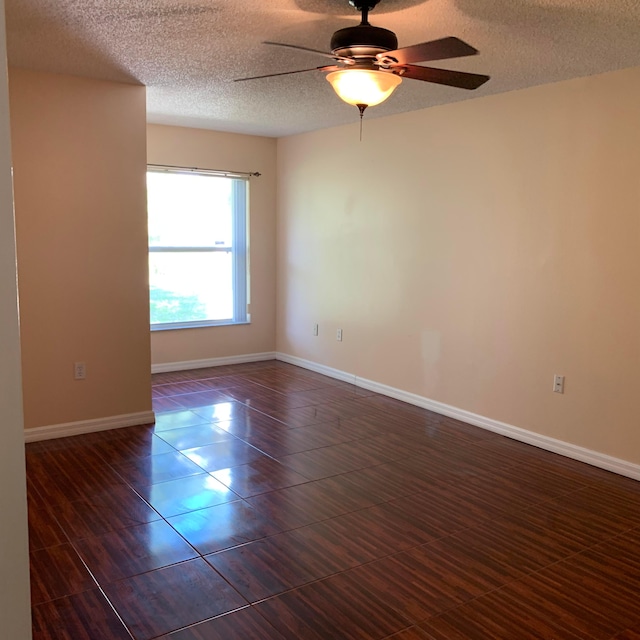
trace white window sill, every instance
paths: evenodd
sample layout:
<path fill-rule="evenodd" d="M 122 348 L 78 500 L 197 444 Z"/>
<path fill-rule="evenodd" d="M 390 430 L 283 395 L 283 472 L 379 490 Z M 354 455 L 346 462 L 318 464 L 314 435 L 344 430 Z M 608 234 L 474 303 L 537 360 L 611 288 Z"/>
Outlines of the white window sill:
<path fill-rule="evenodd" d="M 212 321 L 190 322 L 183 322 L 155 324 L 150 325 L 150 329 L 152 332 L 159 331 L 163 331 L 189 329 L 206 328 L 220 326 L 247 325 L 252 323 L 249 317 L 247 320 L 238 322 L 230 320 L 226 321 Z"/>

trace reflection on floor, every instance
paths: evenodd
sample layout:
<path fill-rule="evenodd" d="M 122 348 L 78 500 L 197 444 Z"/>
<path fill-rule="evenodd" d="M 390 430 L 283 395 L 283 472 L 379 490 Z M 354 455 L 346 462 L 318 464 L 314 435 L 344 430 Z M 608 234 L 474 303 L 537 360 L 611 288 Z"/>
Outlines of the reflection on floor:
<path fill-rule="evenodd" d="M 432 639 L 640 639 L 640 483 L 568 459 L 290 365 L 270 361 L 153 376 L 157 424 L 30 444 L 27 449 L 34 639 L 108 640 L 113 639 L 231 640 Z"/>

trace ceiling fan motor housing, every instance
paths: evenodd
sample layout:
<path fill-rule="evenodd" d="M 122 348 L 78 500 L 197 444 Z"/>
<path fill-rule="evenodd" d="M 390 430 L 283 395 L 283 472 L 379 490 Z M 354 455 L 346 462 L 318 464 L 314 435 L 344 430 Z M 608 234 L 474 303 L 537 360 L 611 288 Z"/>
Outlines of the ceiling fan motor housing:
<path fill-rule="evenodd" d="M 356 56 L 374 57 L 379 53 L 398 49 L 398 41 L 396 35 L 391 31 L 383 28 L 361 24 L 359 25 L 340 29 L 332 35 L 330 47 L 333 54 L 347 57 Z"/>

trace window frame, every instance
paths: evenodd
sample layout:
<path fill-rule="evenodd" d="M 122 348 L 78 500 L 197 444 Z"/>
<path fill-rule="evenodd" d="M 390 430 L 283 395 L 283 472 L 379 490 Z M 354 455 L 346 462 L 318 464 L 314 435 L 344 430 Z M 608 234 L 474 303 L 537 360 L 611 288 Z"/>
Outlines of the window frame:
<path fill-rule="evenodd" d="M 222 247 L 213 245 L 191 246 L 151 246 L 148 240 L 148 254 L 157 253 L 230 253 L 232 258 L 232 270 L 231 279 L 233 306 L 233 317 L 218 320 L 212 319 L 170 322 L 152 323 L 150 318 L 150 331 L 175 330 L 219 326 L 250 324 L 251 320 L 249 307 L 249 175 L 184 167 L 173 167 L 147 164 L 147 173 L 169 173 L 192 174 L 232 180 L 232 225 L 231 247 Z M 147 203 L 147 217 L 149 217 L 149 208 Z M 149 301 L 151 299 L 149 287 Z"/>

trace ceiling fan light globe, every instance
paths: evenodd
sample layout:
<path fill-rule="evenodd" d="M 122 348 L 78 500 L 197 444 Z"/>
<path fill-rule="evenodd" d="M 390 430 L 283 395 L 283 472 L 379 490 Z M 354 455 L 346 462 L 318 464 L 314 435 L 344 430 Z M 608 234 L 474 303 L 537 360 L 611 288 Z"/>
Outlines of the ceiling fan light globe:
<path fill-rule="evenodd" d="M 361 105 L 372 106 L 378 105 L 388 98 L 402 81 L 401 76 L 388 72 L 364 69 L 343 69 L 328 74 L 327 78 L 337 95 L 346 103 L 355 106 Z"/>

